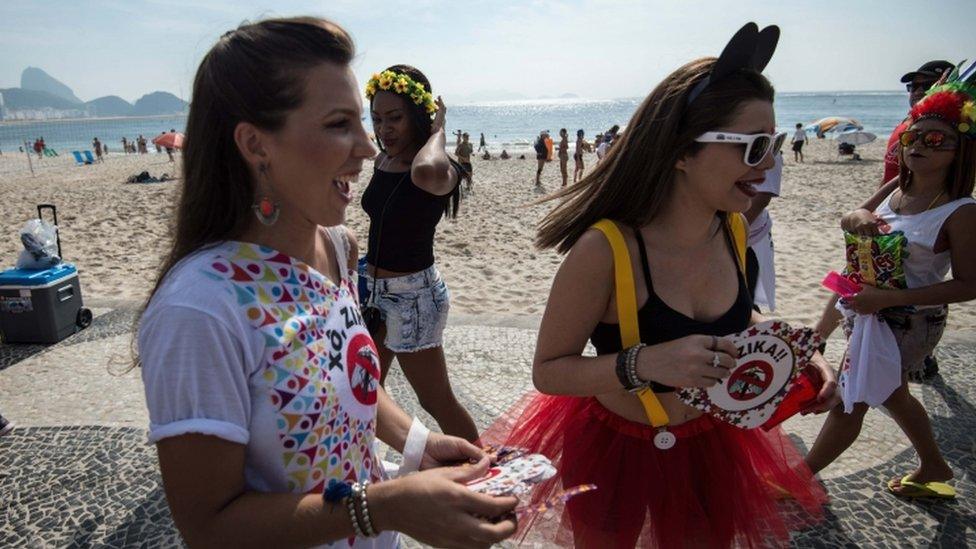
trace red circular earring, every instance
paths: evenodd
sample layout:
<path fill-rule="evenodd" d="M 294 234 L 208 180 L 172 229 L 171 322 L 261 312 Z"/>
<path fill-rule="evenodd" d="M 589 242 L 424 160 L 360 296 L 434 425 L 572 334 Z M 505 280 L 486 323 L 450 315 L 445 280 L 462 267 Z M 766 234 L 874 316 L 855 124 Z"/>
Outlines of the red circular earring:
<path fill-rule="evenodd" d="M 277 220 L 280 213 L 279 204 L 271 199 L 270 196 L 265 195 L 260 197 L 257 204 L 253 204 L 252 208 L 256 216 L 261 223 L 267 226 L 273 225 Z M 261 164 L 258 169 L 262 176 L 266 177 L 267 173 L 267 165 Z"/>

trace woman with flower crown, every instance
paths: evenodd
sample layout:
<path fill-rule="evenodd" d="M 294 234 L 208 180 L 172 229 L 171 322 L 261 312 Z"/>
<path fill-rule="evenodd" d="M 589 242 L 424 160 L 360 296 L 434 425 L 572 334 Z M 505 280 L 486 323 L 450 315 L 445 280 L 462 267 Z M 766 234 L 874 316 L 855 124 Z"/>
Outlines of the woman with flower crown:
<path fill-rule="evenodd" d="M 395 65 L 372 77 L 365 88 L 374 129 L 381 151 L 376 158 L 372 177 L 362 196 L 362 206 L 370 218 L 368 249 L 362 271 L 368 296 L 364 298 L 364 313 L 373 319 L 370 329 L 378 345 L 383 381 L 395 356 L 423 408 L 437 421 L 443 432 L 473 441 L 478 439 L 478 431 L 470 416 L 457 400 L 450 385 L 442 344 L 450 303 L 448 289 L 434 262 L 433 245 L 436 226 L 443 217 L 456 217 L 459 205 L 461 169 L 445 152 L 445 106 L 440 97 L 434 100 L 430 83 L 422 71 L 407 65 Z"/>
<path fill-rule="evenodd" d="M 900 134 L 900 171 L 895 189 L 886 184 L 864 206 L 845 215 L 841 227 L 850 232 L 869 237 L 902 232 L 907 240 L 907 255 L 902 263 L 907 289 L 879 289 L 867 284 L 845 304 L 854 313 L 846 315 L 845 333 L 851 334 L 858 315 L 878 315 L 893 334 L 900 357 L 901 373 L 885 384 L 877 379 L 879 370 L 867 370 L 874 378 L 867 381 L 873 387 L 885 386 L 884 395 L 874 390 L 864 393 L 845 391 L 845 403 L 831 411 L 806 461 L 815 473 L 829 465 L 857 439 L 868 406 L 882 405 L 901 428 L 919 455 L 920 466 L 914 471 L 888 482 L 888 489 L 898 496 L 953 498 L 956 490 L 946 483 L 954 474 L 940 453 L 924 406 L 908 391 L 907 372 L 921 369 L 921 364 L 939 342 L 946 323 L 947 304 L 976 300 L 976 202 L 972 197 L 976 175 L 976 62 L 962 72 L 958 66 L 943 84 L 934 86 L 909 112 L 910 126 Z M 876 355 L 870 355 L 853 364 L 846 359 L 844 369 L 866 367 Z M 951 267 L 952 279 L 944 280 Z"/>

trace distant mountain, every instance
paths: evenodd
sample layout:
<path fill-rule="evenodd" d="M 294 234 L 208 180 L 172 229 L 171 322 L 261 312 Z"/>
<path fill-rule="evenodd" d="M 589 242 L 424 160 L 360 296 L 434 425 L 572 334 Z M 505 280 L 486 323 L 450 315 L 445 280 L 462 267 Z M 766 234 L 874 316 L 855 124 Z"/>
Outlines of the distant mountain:
<path fill-rule="evenodd" d="M 577 94 L 573 93 L 564 93 L 559 96 L 559 98 L 566 99 L 576 99 L 580 97 Z"/>
<path fill-rule="evenodd" d="M 158 91 L 145 95 L 136 101 L 130 113 L 131 116 L 147 116 L 180 113 L 185 112 L 188 104 L 174 95 L 167 92 Z"/>
<path fill-rule="evenodd" d="M 110 95 L 84 103 L 91 116 L 100 117 L 123 116 L 128 116 L 133 110 L 133 105 L 118 96 Z"/>
<path fill-rule="evenodd" d="M 75 104 L 76 108 L 80 107 L 82 101 L 76 97 L 71 89 L 67 86 L 49 75 L 41 69 L 33 67 L 27 67 L 23 72 L 21 78 L 21 89 L 28 90 L 45 92 Z"/>
<path fill-rule="evenodd" d="M 84 109 L 84 105 L 79 103 L 75 103 L 63 98 L 44 91 L 31 90 L 19 88 L 0 89 L 0 91 L 3 95 L 5 108 L 10 110 L 51 108 L 58 109 Z"/>

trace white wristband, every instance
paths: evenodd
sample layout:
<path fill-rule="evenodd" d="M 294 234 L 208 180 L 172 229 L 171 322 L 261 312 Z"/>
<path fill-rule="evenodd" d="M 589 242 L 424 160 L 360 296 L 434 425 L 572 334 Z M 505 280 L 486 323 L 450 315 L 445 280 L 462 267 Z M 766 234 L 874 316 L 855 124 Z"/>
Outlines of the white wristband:
<path fill-rule="evenodd" d="M 419 419 L 415 417 L 409 431 L 404 445 L 403 456 L 403 462 L 399 469 L 397 476 L 403 476 L 410 473 L 418 471 L 423 457 L 429 433 L 429 429 L 424 426 Z"/>

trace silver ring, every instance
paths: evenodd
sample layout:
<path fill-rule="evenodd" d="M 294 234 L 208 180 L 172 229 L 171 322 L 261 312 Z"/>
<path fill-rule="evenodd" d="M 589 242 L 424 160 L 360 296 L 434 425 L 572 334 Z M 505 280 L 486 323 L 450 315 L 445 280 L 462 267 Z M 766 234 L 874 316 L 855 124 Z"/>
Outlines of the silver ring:
<path fill-rule="evenodd" d="M 713 367 L 719 367 L 720 365 L 720 358 L 718 353 L 714 353 L 713 355 L 712 364 Z"/>

